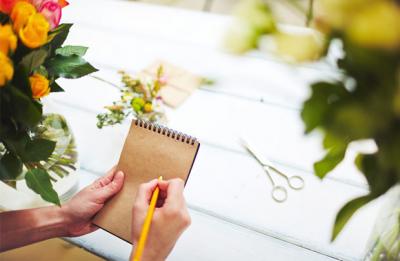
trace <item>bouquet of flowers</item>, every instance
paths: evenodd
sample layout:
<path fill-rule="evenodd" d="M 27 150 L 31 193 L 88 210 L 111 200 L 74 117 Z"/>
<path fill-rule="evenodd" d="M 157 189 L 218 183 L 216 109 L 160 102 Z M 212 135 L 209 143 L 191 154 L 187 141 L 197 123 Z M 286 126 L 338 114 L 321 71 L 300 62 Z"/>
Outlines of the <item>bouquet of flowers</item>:
<path fill-rule="evenodd" d="M 114 101 L 112 105 L 104 107 L 108 111 L 97 115 L 98 122 L 97 127 L 101 129 L 105 126 L 109 126 L 121 123 L 130 116 L 140 119 L 144 119 L 148 121 L 155 122 L 161 120 L 165 117 L 162 107 L 162 100 L 158 93 L 166 83 L 166 79 L 163 74 L 163 68 L 161 64 L 157 70 L 155 77 L 142 75 L 140 76 L 133 77 L 123 71 L 120 71 L 122 78 L 123 87 L 121 88 L 113 84 L 112 85 L 120 89 L 121 97 L 119 101 Z M 100 80 L 104 81 L 102 78 L 94 77 Z"/>
<path fill-rule="evenodd" d="M 73 152 L 69 157 L 54 157 L 54 152 L 69 151 L 68 144 L 61 151 L 58 147 L 60 143 L 56 136 L 51 134 L 50 130 L 61 131 L 65 129 L 65 121 L 54 121 L 55 117 L 51 119 L 43 117 L 41 97 L 42 98 L 53 92 L 59 92 L 64 90 L 57 84 L 57 78 L 79 78 L 97 70 L 82 58 L 87 51 L 87 47 L 77 46 L 63 46 L 72 24 L 60 24 L 62 9 L 69 4 L 64 0 L 0 0 L 0 179 L 10 185 L 15 185 L 15 181 L 23 178 L 30 189 L 39 194 L 45 200 L 59 205 L 60 201 L 56 192 L 53 188 L 49 171 L 48 163 L 56 160 L 69 167 L 75 156 Z M 55 166 L 52 171 L 57 174 L 67 174 L 67 170 Z"/>

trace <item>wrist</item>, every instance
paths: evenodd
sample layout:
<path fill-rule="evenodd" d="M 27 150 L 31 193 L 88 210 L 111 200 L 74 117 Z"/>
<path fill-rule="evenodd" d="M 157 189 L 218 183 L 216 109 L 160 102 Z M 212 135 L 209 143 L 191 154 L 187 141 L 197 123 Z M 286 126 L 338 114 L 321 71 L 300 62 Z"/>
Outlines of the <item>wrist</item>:
<path fill-rule="evenodd" d="M 56 206 L 52 206 L 54 207 L 51 207 L 54 214 L 53 219 L 55 222 L 55 229 L 57 229 L 58 237 L 62 237 L 70 235 L 69 234 L 68 229 L 70 224 L 71 224 L 70 218 L 68 214 L 65 210 L 63 206 L 62 207 Z"/>
<path fill-rule="evenodd" d="M 66 204 L 59 207 L 58 206 L 58 211 L 62 221 L 63 227 L 63 236 L 68 236 L 66 237 L 72 236 L 72 234 L 70 230 L 72 226 L 73 226 L 75 222 L 73 216 L 71 213 L 70 209 L 68 206 L 68 204 Z"/>
<path fill-rule="evenodd" d="M 47 207 L 35 209 L 32 210 L 30 218 L 32 226 L 36 229 L 33 237 L 39 237 L 44 239 L 58 237 L 62 237 L 67 235 L 66 227 L 67 228 L 65 216 L 62 212 L 60 207 L 56 206 Z"/>
<path fill-rule="evenodd" d="M 143 252 L 142 256 L 140 260 L 143 261 L 165 261 L 166 259 L 166 257 L 160 254 L 160 252 L 155 249 L 153 249 L 145 248 Z M 137 242 L 134 242 L 133 244 L 134 246 L 132 250 L 132 256 L 135 254 L 136 250 Z"/>

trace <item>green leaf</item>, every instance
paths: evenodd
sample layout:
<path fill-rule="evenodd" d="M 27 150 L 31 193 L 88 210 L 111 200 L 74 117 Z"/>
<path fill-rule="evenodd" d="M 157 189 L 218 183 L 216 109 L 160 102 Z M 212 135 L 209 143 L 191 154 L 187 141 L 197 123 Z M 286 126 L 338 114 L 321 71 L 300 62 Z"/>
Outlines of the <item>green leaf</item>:
<path fill-rule="evenodd" d="M 45 61 L 48 54 L 48 50 L 44 48 L 42 48 L 33 51 L 23 57 L 20 63 L 23 67 L 24 66 L 28 73 L 30 73 L 37 68 L 42 65 Z"/>
<path fill-rule="evenodd" d="M 45 67 L 44 66 L 40 66 L 34 70 L 34 73 L 37 73 L 42 75 L 47 78 L 48 78 L 48 73 Z"/>
<path fill-rule="evenodd" d="M 61 48 L 58 48 L 55 52 L 56 55 L 67 56 L 76 55 L 80 56 L 84 56 L 86 54 L 88 47 L 78 46 L 73 46 L 69 45 Z"/>
<path fill-rule="evenodd" d="M 0 12 L 0 24 L 4 24 L 8 22 L 10 18 L 9 17 L 7 14 Z"/>
<path fill-rule="evenodd" d="M 302 111 L 301 112 L 301 116 L 306 127 L 306 133 L 309 133 L 317 127 L 324 125 L 324 121 L 329 120 L 327 114 L 334 104 L 347 94 L 347 92 L 342 83 L 317 82 L 311 86 L 312 90 L 312 93 L 310 98 L 304 102 Z"/>
<path fill-rule="evenodd" d="M 55 148 L 56 142 L 50 140 L 42 139 L 39 138 L 28 142 L 26 146 L 25 151 L 23 155 L 23 158 L 24 162 L 37 162 L 45 160 L 49 159 L 48 158 L 53 152 Z"/>
<path fill-rule="evenodd" d="M 57 77 L 69 78 L 70 79 L 79 78 L 86 75 L 97 71 L 97 69 L 95 68 L 79 56 L 75 55 L 70 56 L 66 57 L 59 55 L 55 56 L 55 57 L 48 61 L 47 66 L 49 73 L 54 76 Z"/>
<path fill-rule="evenodd" d="M 325 134 L 323 141 L 323 146 L 326 150 L 327 149 L 337 146 L 344 146 L 347 144 L 345 143 L 344 143 L 343 139 L 341 139 L 338 137 L 337 137 L 331 133 L 326 131 Z"/>
<path fill-rule="evenodd" d="M 354 163 L 357 168 L 361 173 L 362 171 L 362 164 L 363 156 L 365 155 L 361 154 L 357 154 L 356 159 L 355 157 Z"/>
<path fill-rule="evenodd" d="M 24 126 L 31 127 L 36 126 L 39 122 L 41 118 L 42 114 L 42 105 L 33 100 L 24 94 L 19 90 L 12 86 L 9 89 L 11 94 L 10 97 L 11 101 L 10 103 L 12 115 L 18 122 Z"/>
<path fill-rule="evenodd" d="M 357 163 L 360 167 L 369 185 L 370 189 L 370 194 L 375 197 L 377 197 L 385 193 L 393 186 L 398 182 L 396 173 L 396 169 L 385 166 L 382 160 L 382 152 L 378 151 L 377 153 L 368 155 L 362 155 L 357 158 Z"/>
<path fill-rule="evenodd" d="M 15 69 L 14 75 L 11 88 L 13 88 L 15 87 L 22 91 L 26 96 L 31 97 L 32 97 L 32 91 L 30 85 L 29 79 L 29 75 L 27 70 L 24 65 L 19 64 Z"/>
<path fill-rule="evenodd" d="M 17 177 L 21 174 L 22 170 L 22 162 L 14 153 L 8 152 L 0 159 L 0 178 L 2 181 L 13 180 L 17 179 Z"/>
<path fill-rule="evenodd" d="M 355 212 L 360 208 L 375 198 L 370 195 L 366 195 L 352 200 L 345 204 L 338 213 L 336 217 L 335 224 L 333 229 L 332 236 L 331 240 L 334 241 L 337 236 L 344 227 L 345 225 Z"/>
<path fill-rule="evenodd" d="M 335 146 L 330 149 L 327 153 L 324 158 L 314 164 L 314 169 L 315 173 L 319 178 L 323 178 L 340 163 L 343 159 L 344 158 L 347 146 Z"/>
<path fill-rule="evenodd" d="M 64 90 L 61 86 L 60 87 L 56 81 L 54 81 L 50 84 L 51 90 L 51 92 L 64 92 Z"/>
<path fill-rule="evenodd" d="M 373 110 L 377 111 L 376 107 L 362 102 L 356 102 L 348 101 L 335 108 L 335 115 L 330 118 L 329 126 L 332 132 L 333 131 L 338 135 L 342 136 L 346 135 L 349 139 L 354 140 L 367 139 L 373 137 L 374 134 L 385 129 L 390 122 L 390 119 L 387 118 L 388 114 L 374 112 Z M 367 107 L 371 106 L 371 108 Z"/>
<path fill-rule="evenodd" d="M 30 140 L 30 139 L 29 135 L 27 131 L 18 131 L 9 129 L 6 133 L 5 131 L 4 137 L 2 141 L 6 147 L 7 149 L 16 155 L 20 155 L 24 153 L 26 145 Z"/>
<path fill-rule="evenodd" d="M 31 169 L 26 173 L 25 178 L 28 187 L 41 196 L 45 201 L 53 203 L 59 206 L 60 206 L 60 201 L 57 193 L 53 188 L 52 183 L 51 183 L 49 174 L 44 170 L 42 169 Z"/>
<path fill-rule="evenodd" d="M 57 49 L 60 48 L 66 39 L 69 33 L 69 31 L 72 26 L 72 24 L 60 24 L 59 26 L 52 31 L 49 35 L 49 37 L 50 41 L 48 45 L 50 46 L 50 52 L 49 57 L 53 57 Z"/>

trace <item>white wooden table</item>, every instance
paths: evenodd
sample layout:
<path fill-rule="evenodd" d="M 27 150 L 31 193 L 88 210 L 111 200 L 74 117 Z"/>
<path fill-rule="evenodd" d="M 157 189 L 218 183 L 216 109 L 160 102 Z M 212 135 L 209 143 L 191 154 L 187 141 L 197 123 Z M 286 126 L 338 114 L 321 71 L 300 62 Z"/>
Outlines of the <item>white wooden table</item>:
<path fill-rule="evenodd" d="M 230 22 L 230 17 L 115 0 L 71 0 L 71 5 L 64 10 L 63 22 L 75 22 L 67 43 L 85 45 L 90 47 L 87 57 L 100 71 L 95 75 L 119 83 L 118 68 L 133 72 L 143 68 L 155 60 L 161 58 L 196 73 L 216 80 L 216 85 L 199 89 L 179 109 L 166 111 L 169 121 L 168 126 L 198 137 L 202 145 L 185 192 L 193 220 L 193 224 L 178 242 L 169 260 L 360 260 L 365 254 L 376 215 L 382 202 L 377 201 L 357 213 L 334 243 L 329 242 L 335 215 L 342 205 L 350 199 L 368 193 L 365 180 L 352 164 L 357 147 L 352 148 L 343 164 L 322 181 L 312 175 L 312 163 L 323 156 L 319 133 L 305 138 L 299 114 L 301 103 L 308 95 L 307 83 L 322 77 L 334 77 L 335 73 L 325 64 L 301 66 L 291 66 L 257 54 L 238 57 L 225 53 L 220 46 L 225 31 Z M 87 77 L 77 80 L 60 82 L 67 92 L 53 95 L 48 100 L 49 110 L 62 113 L 71 124 L 79 147 L 81 166 L 81 186 L 88 184 L 97 176 L 104 173 L 117 162 L 129 124 L 97 130 L 95 115 L 102 111 L 103 107 L 119 97 L 119 92 L 105 83 Z M 271 186 L 259 165 L 250 157 L 238 143 L 238 137 L 244 134 L 282 169 L 288 173 L 301 175 L 305 179 L 306 187 L 301 191 L 290 191 L 288 201 L 282 204 L 275 203 L 270 197 Z M 130 245 L 102 231 L 98 231 L 92 234 L 70 240 L 96 254 L 112 260 L 128 260 Z"/>

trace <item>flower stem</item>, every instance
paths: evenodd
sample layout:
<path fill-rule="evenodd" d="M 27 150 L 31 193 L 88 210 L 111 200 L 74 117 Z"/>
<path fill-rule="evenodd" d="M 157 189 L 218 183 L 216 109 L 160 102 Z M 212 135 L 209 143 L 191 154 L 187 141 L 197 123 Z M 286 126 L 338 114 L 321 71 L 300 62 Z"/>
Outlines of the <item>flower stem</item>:
<path fill-rule="evenodd" d="M 306 26 L 309 27 L 311 22 L 313 18 L 313 12 L 314 0 L 309 0 L 308 11 L 307 10 L 306 21 Z"/>

